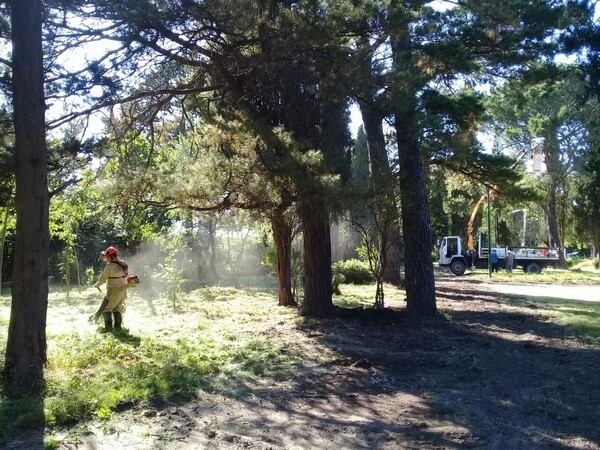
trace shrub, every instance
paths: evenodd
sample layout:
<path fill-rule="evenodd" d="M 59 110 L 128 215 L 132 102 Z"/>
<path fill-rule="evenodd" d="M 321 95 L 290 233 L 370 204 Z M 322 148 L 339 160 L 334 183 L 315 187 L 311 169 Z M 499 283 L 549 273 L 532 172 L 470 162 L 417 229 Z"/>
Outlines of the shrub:
<path fill-rule="evenodd" d="M 572 258 L 568 258 L 567 257 L 566 262 L 568 268 L 572 268 L 578 261 Z"/>
<path fill-rule="evenodd" d="M 357 284 L 367 284 L 374 281 L 374 277 L 369 268 L 368 264 L 356 259 L 349 259 L 351 260 L 339 261 L 333 264 L 333 271 L 334 275 L 339 274 L 343 276 L 346 283 Z"/>
<path fill-rule="evenodd" d="M 595 258 L 593 264 L 595 269 L 600 269 L 600 258 Z"/>

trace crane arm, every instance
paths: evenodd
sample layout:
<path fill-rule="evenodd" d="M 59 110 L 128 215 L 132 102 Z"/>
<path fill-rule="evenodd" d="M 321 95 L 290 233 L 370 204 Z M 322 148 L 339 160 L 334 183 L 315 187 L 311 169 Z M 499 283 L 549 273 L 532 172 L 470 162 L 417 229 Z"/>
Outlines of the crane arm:
<path fill-rule="evenodd" d="M 481 207 L 486 200 L 488 196 L 483 194 L 476 204 L 472 211 L 469 221 L 467 225 L 467 249 L 470 251 L 475 251 L 475 244 L 473 236 L 474 224 L 477 215 Z M 489 196 L 490 201 L 498 187 L 496 184 L 490 191 Z"/>
<path fill-rule="evenodd" d="M 485 201 L 488 196 L 483 194 L 473 209 L 467 226 L 467 249 L 470 251 L 475 251 L 475 248 L 473 236 L 474 223 L 477 215 L 481 207 Z M 514 163 L 511 168 L 515 168 L 518 163 L 528 154 L 529 149 L 522 149 L 517 155 Z M 499 185 L 494 185 L 489 192 L 490 200 L 497 191 Z"/>

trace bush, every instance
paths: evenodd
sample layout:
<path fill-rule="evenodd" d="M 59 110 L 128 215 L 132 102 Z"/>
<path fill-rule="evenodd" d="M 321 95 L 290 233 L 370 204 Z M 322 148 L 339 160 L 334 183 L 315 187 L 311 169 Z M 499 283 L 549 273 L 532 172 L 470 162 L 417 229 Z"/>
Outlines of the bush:
<path fill-rule="evenodd" d="M 576 265 L 578 261 L 572 258 L 567 258 L 566 261 L 567 267 L 570 268 L 571 268 Z"/>
<path fill-rule="evenodd" d="M 351 259 L 344 261 L 339 261 L 333 264 L 332 270 L 333 268 L 334 278 L 336 274 L 343 275 L 345 283 L 358 284 L 367 284 L 374 281 L 374 277 L 369 268 L 368 264 L 356 259 Z"/>
<path fill-rule="evenodd" d="M 593 264 L 595 269 L 600 269 L 600 258 L 595 258 Z"/>

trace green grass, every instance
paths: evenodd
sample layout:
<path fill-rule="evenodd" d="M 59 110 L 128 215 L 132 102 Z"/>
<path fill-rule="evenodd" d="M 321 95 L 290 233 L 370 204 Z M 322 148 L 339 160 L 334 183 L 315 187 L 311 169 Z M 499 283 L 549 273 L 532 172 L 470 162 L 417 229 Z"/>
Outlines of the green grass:
<path fill-rule="evenodd" d="M 0 443 L 3 441 L 8 431 L 14 428 L 24 426 L 30 427 L 43 425 L 45 421 L 43 400 L 38 397 L 28 397 L 6 398 L 3 394 L 0 398 Z"/>
<path fill-rule="evenodd" d="M 570 269 L 577 270 L 581 270 L 595 272 L 600 273 L 600 270 L 594 266 L 594 264 L 596 260 L 594 259 L 581 259 L 579 260 L 573 260 L 573 265 Z"/>
<path fill-rule="evenodd" d="M 255 376 L 278 378 L 286 376 L 296 367 L 294 357 L 279 345 L 261 338 L 242 339 L 240 343 L 229 341 L 225 343 L 199 336 L 188 338 L 181 337 L 171 344 L 165 344 L 148 337 L 133 345 L 117 335 L 108 334 L 82 340 L 72 336 L 66 336 L 54 343 L 66 349 L 54 356 L 48 369 L 47 382 L 47 392 L 45 404 L 48 425 L 62 424 L 94 416 L 101 418 L 109 417 L 112 411 L 123 401 L 142 401 L 152 399 L 184 400 L 193 397 L 198 390 L 238 392 Z"/>
<path fill-rule="evenodd" d="M 156 317 L 144 310 L 144 299 L 130 299 L 130 312 L 125 314 L 125 324 L 131 327 L 131 332 L 101 334 L 85 319 L 96 306 L 91 292 L 68 300 L 54 298 L 49 309 L 48 362 L 46 373 L 46 393 L 43 401 L 25 398 L 10 400 L 2 396 L 0 400 L 0 437 L 5 438 L 7 431 L 17 426 L 34 426 L 44 420 L 48 426 L 65 425 L 92 418 L 109 419 L 124 401 L 135 404 L 153 399 L 166 399 L 177 402 L 192 398 L 201 391 L 234 396 L 241 396 L 260 379 L 284 379 L 290 376 L 304 360 L 310 360 L 310 356 L 301 354 L 289 346 L 282 337 L 270 335 L 272 321 L 288 321 L 292 324 L 299 318 L 289 309 L 276 307 L 276 297 L 262 292 L 213 287 L 194 291 L 180 300 L 187 310 L 178 314 L 171 312 L 166 301 L 155 302 Z M 52 324 L 65 326 L 65 319 L 73 319 L 74 304 L 81 310 L 76 319 L 68 322 L 72 329 L 62 333 Z M 5 340 L 6 329 L 2 329 L 0 340 Z"/>
<path fill-rule="evenodd" d="M 334 304 L 340 307 L 347 308 L 370 308 L 374 306 L 375 296 L 375 283 L 366 285 L 346 284 L 340 284 L 340 290 L 343 295 L 334 295 L 333 300 Z M 384 300 L 385 306 L 400 306 L 404 305 L 404 292 L 391 285 L 384 285 Z"/>
<path fill-rule="evenodd" d="M 191 292 L 179 300 L 184 310 L 174 314 L 166 300 L 151 301 L 132 291 L 124 321 L 131 331 L 127 333 L 101 334 L 87 319 L 101 298 L 95 290 L 88 290 L 65 299 L 62 292 L 51 293 L 48 314 L 48 366 L 46 371 L 47 389 L 44 399 L 23 398 L 10 400 L 0 394 L 0 438 L 4 439 L 8 431 L 19 426 L 31 426 L 44 423 L 50 428 L 90 419 L 109 420 L 124 402 L 136 404 L 155 399 L 184 401 L 202 393 L 217 393 L 233 397 L 243 396 L 258 382 L 287 379 L 304 364 L 323 364 L 329 356 L 323 346 L 303 343 L 307 337 L 295 328 L 302 320 L 293 309 L 277 307 L 275 294 L 259 290 L 241 290 L 230 287 L 208 287 Z M 600 304 L 582 302 L 529 299 L 527 303 L 557 323 L 567 326 L 586 337 L 600 340 Z M 341 285 L 342 296 L 334 296 L 335 305 L 350 308 L 369 308 L 373 306 L 375 286 L 371 285 Z M 404 292 L 386 284 L 386 306 L 404 307 Z M 7 321 L 9 304 L 0 305 L 0 320 Z M 0 342 L 6 342 L 6 326 L 0 329 Z M 520 304 L 511 302 L 506 308 L 528 308 Z"/>
<path fill-rule="evenodd" d="M 48 324 L 48 366 L 46 372 L 46 393 L 43 399 L 20 398 L 11 400 L 0 395 L 0 440 L 4 439 L 8 431 L 20 426 L 33 426 L 45 423 L 50 429 L 90 419 L 109 420 L 123 404 L 144 402 L 154 399 L 185 401 L 202 392 L 242 397 L 257 381 L 266 379 L 279 380 L 288 378 L 303 364 L 321 364 L 326 360 L 322 349 L 314 349 L 314 354 L 296 345 L 301 336 L 295 335 L 290 346 L 291 336 L 281 334 L 281 323 L 289 324 L 290 330 L 303 320 L 293 310 L 278 307 L 274 293 L 254 289 L 212 286 L 193 291 L 178 299 L 183 311 L 173 312 L 165 299 L 150 302 L 135 291 L 131 291 L 124 323 L 131 331 L 120 333 L 99 333 L 96 326 L 87 322 L 87 318 L 96 308 L 102 296 L 96 290 L 72 291 L 68 299 L 60 288 L 53 290 L 49 297 Z M 336 296 L 335 302 L 338 306 L 369 308 L 374 302 L 374 286 L 341 285 L 343 296 Z M 402 292 L 388 285 L 386 291 L 387 301 L 401 301 Z M 7 321 L 9 314 L 9 303 L 0 307 L 0 321 Z M 0 331 L 0 344 L 6 341 L 6 327 Z"/>
<path fill-rule="evenodd" d="M 594 302 L 585 302 L 564 300 L 528 298 L 526 308 L 535 308 L 536 314 L 539 313 L 548 315 L 551 321 L 566 326 L 582 337 L 590 339 L 595 341 L 600 339 L 600 303 Z M 522 305 L 517 308 L 522 309 Z"/>
<path fill-rule="evenodd" d="M 535 308 L 536 314 L 542 314 L 548 316 L 549 320 L 572 329 L 577 334 L 582 337 L 600 341 L 600 303 L 528 297 L 526 302 L 528 306 L 523 306 L 521 301 L 517 302 L 507 302 L 507 308 L 531 312 L 531 308 Z M 334 303 L 338 306 L 348 308 L 368 308 L 373 306 L 374 300 L 375 284 L 369 285 L 341 285 L 342 296 L 334 296 Z M 386 305 L 390 306 L 401 307 L 405 305 L 403 292 L 391 286 L 385 285 Z M 446 305 L 438 301 L 438 306 L 441 316 L 452 317 L 452 309 L 446 309 Z M 523 273 L 517 277 L 513 275 L 512 280 L 532 277 Z M 509 274 L 498 274 L 497 278 L 505 277 Z M 544 273 L 534 277 L 545 277 Z"/>
<path fill-rule="evenodd" d="M 535 308 L 536 314 L 542 314 L 548 316 L 549 320 L 572 329 L 577 334 L 582 337 L 594 340 L 600 340 L 600 303 L 538 298 L 534 297 L 527 297 L 527 306 L 523 306 L 521 301 L 517 302 L 507 302 L 507 308 L 531 312 L 531 308 Z M 368 308 L 373 306 L 374 300 L 375 284 L 369 285 L 341 285 L 342 296 L 334 296 L 334 303 L 338 306 L 348 308 Z M 385 288 L 386 302 L 387 306 L 401 307 L 405 305 L 403 292 L 387 284 Z M 438 301 L 438 307 L 441 315 L 451 317 L 453 309 L 446 309 L 446 305 Z M 498 278 L 505 277 L 509 274 L 499 274 Z M 522 274 L 519 278 L 530 277 L 530 275 Z M 516 276 L 509 278 L 514 281 Z M 545 273 L 538 276 L 543 277 Z"/>
<path fill-rule="evenodd" d="M 547 315 L 551 321 L 569 328 L 582 337 L 594 340 L 600 340 L 600 303 L 553 299 L 548 299 L 533 297 L 527 297 L 527 308 L 535 308 L 537 312 Z M 563 270 L 546 269 L 540 274 L 527 274 L 518 269 L 511 274 L 505 272 L 493 273 L 491 282 L 547 283 L 588 284 L 600 283 L 600 271 Z M 487 272 L 479 270 L 472 276 L 489 282 Z M 519 303 L 509 303 L 511 308 L 524 309 Z"/>
<path fill-rule="evenodd" d="M 575 270 L 544 269 L 541 274 L 530 274 L 524 273 L 519 267 L 510 274 L 503 270 L 492 274 L 491 281 L 528 283 L 568 283 L 581 284 L 600 283 L 600 272 Z M 472 278 L 489 281 L 487 270 L 479 269 L 471 275 L 466 275 Z"/>

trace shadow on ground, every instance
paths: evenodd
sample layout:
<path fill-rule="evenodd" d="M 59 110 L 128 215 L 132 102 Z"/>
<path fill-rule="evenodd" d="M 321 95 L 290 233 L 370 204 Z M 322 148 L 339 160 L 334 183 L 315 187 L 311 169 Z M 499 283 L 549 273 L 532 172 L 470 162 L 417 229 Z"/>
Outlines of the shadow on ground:
<path fill-rule="evenodd" d="M 44 449 L 45 425 L 44 399 L 42 395 L 27 396 L 5 396 L 3 393 L 0 397 L 0 428 L 3 432 L 0 435 L 0 448 L 7 448 L 13 450 L 39 450 Z M 8 434 L 12 435 L 10 445 L 6 447 L 2 445 Z M 26 425 L 26 430 L 20 428 Z"/>
<path fill-rule="evenodd" d="M 300 329 L 339 354 L 337 361 L 296 374 L 290 384 L 258 391 L 244 400 L 256 416 L 241 425 L 236 417 L 223 426 L 251 440 L 267 442 L 283 447 L 292 434 L 302 448 L 317 446 L 321 448 L 482 448 L 490 449 L 597 448 L 600 438 L 599 349 L 581 343 L 564 327 L 545 321 L 543 317 L 499 309 L 493 310 L 487 309 L 451 310 L 451 320 L 434 320 L 421 326 L 409 323 L 399 310 L 346 312 L 339 318 L 319 321 L 307 320 Z M 461 295 L 460 302 L 470 300 Z M 262 430 L 270 429 L 268 437 Z"/>
<path fill-rule="evenodd" d="M 291 370 L 284 379 L 274 380 L 260 374 L 253 380 L 242 379 L 235 388 L 209 392 L 192 401 L 176 403 L 161 401 L 150 402 L 141 410 L 132 404 L 123 404 L 123 418 L 130 414 L 131 429 L 141 422 L 149 428 L 142 431 L 156 440 L 139 445 L 132 443 L 131 448 L 189 449 L 194 448 L 272 448 L 365 449 L 432 448 L 535 449 L 597 448 L 600 441 L 600 347 L 578 339 L 570 329 L 549 321 L 539 303 L 510 295 L 501 297 L 484 291 L 443 288 L 438 293 L 443 317 L 418 324 L 407 321 L 403 309 L 340 311 L 335 318 L 272 322 L 263 334 L 271 342 L 285 342 L 291 351 L 297 351 L 301 335 L 306 353 L 311 350 L 323 353 L 323 357 L 298 370 Z M 125 431 L 111 437 L 99 436 L 100 448 L 117 448 L 132 433 Z M 258 353 L 243 351 L 232 362 L 239 364 L 251 363 Z M 188 366 L 174 357 L 172 367 L 184 369 Z M 124 343 L 136 345 L 127 335 Z M 267 366 L 261 357 L 256 366 Z M 514 304 L 526 310 L 507 308 Z M 173 371 L 178 376 L 189 372 Z M 89 448 L 75 445 L 71 448 Z"/>

